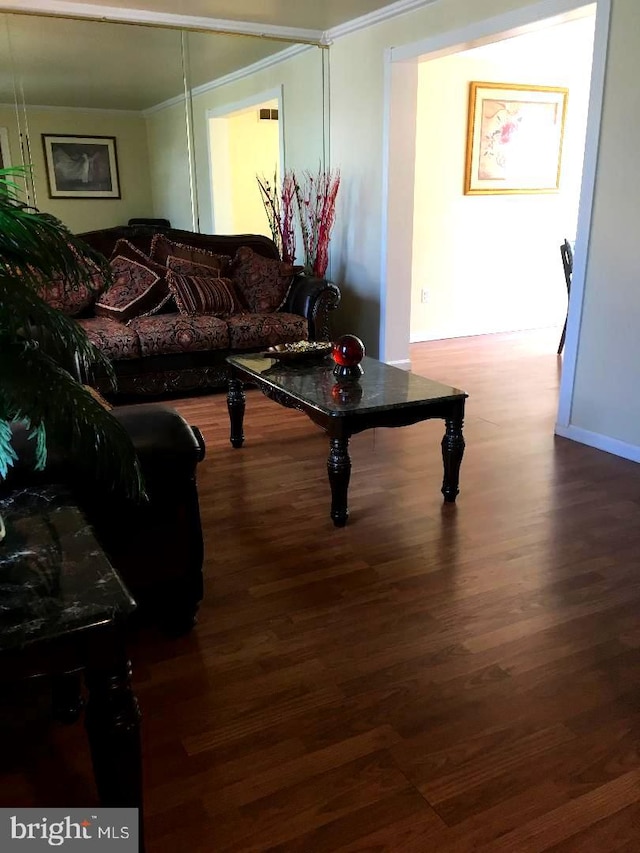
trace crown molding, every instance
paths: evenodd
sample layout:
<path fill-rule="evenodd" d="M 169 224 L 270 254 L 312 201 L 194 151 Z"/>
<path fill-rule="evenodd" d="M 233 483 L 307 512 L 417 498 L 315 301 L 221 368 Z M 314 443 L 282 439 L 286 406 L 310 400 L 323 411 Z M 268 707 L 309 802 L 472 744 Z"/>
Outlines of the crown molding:
<path fill-rule="evenodd" d="M 325 31 L 321 43 L 326 45 L 337 39 L 399 16 L 440 2 L 440 0 L 397 0 L 397 1 L 372 12 L 351 20 Z"/>
<path fill-rule="evenodd" d="M 303 45 L 297 44 L 262 59 L 250 65 L 208 82 L 195 87 L 190 91 L 193 98 L 247 77 L 290 59 L 307 51 L 313 49 L 313 45 Z M 184 102 L 185 96 L 181 94 L 144 110 L 143 115 L 147 117 L 166 109 Z"/>
<path fill-rule="evenodd" d="M 105 6 L 95 4 L 68 2 L 68 0 L 0 0 L 0 12 L 80 19 L 95 20 L 104 22 L 138 24 L 187 30 L 206 31 L 218 33 L 264 37 L 299 43 L 318 45 L 323 43 L 323 34 L 321 30 L 300 28 L 171 13 L 164 13 L 146 10 Z"/>
<path fill-rule="evenodd" d="M 55 112 L 59 111 L 117 115 L 142 118 L 144 114 L 143 111 L 139 110 L 116 108 L 85 107 L 69 106 L 41 105 L 28 103 L 17 107 L 22 113 L 23 109 L 27 111 L 34 110 L 49 112 Z M 16 103 L 0 103 L 0 108 L 7 108 L 16 109 Z"/>

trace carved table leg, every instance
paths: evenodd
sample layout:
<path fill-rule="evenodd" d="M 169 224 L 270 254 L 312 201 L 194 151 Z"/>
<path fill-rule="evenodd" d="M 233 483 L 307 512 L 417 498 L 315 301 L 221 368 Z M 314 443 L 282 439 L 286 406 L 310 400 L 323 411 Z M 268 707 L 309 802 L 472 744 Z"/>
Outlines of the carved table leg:
<path fill-rule="evenodd" d="M 331 510 L 331 517 L 336 527 L 345 527 L 349 515 L 347 498 L 351 469 L 351 462 L 348 451 L 349 438 L 330 438 L 330 450 L 327 465 L 332 497 Z"/>
<path fill-rule="evenodd" d="M 72 672 L 55 676 L 52 682 L 52 715 L 55 720 L 64 724 L 72 724 L 78 720 L 84 705 L 81 686 L 81 672 Z"/>
<path fill-rule="evenodd" d="M 442 491 L 446 502 L 454 502 L 459 492 L 459 473 L 465 447 L 465 443 L 462 431 L 463 419 L 460 415 L 455 417 L 446 418 L 446 430 L 442 442 L 442 452 L 444 468 L 444 475 Z"/>
<path fill-rule="evenodd" d="M 88 668 L 85 676 L 89 695 L 85 719 L 97 788 L 101 805 L 108 807 L 134 807 L 140 809 L 140 834 L 142 838 L 142 778 L 140 732 L 139 728 L 140 712 L 130 683 L 131 669 L 130 662 L 124 656 L 110 668 Z"/>
<path fill-rule="evenodd" d="M 227 402 L 230 420 L 230 440 L 233 448 L 241 448 L 244 440 L 243 427 L 243 421 L 245 409 L 245 397 L 242 384 L 238 379 L 229 379 Z"/>

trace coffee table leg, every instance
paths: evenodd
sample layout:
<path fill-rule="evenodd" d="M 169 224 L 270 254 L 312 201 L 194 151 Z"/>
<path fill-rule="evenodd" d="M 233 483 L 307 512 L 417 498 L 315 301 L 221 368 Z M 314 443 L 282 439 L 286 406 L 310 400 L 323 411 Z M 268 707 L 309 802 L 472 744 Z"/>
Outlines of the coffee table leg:
<path fill-rule="evenodd" d="M 349 515 L 347 498 L 351 469 L 351 462 L 348 451 L 349 438 L 330 438 L 330 450 L 327 465 L 332 497 L 331 510 L 331 517 L 336 527 L 345 527 Z"/>
<path fill-rule="evenodd" d="M 242 384 L 238 379 L 229 379 L 227 402 L 230 421 L 230 440 L 233 448 L 241 448 L 244 440 L 243 427 L 243 421 L 245 409 L 245 397 Z"/>
<path fill-rule="evenodd" d="M 462 431 L 463 423 L 462 415 L 445 419 L 446 429 L 442 442 L 442 452 L 444 468 L 444 476 L 442 488 L 442 493 L 446 502 L 454 502 L 459 492 L 459 473 L 465 447 L 465 442 Z"/>

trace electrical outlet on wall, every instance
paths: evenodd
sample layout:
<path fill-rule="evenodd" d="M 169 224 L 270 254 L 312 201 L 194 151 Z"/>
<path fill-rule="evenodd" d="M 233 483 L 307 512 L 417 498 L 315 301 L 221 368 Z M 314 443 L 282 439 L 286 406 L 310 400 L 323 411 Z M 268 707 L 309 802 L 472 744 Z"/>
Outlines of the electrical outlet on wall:
<path fill-rule="evenodd" d="M 421 290 L 421 303 L 426 305 L 429 301 L 429 291 L 426 287 Z"/>

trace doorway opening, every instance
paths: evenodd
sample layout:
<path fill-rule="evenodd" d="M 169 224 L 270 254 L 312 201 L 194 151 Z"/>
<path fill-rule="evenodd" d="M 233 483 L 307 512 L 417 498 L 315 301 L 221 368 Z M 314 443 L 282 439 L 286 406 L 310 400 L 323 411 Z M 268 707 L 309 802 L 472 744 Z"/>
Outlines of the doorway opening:
<path fill-rule="evenodd" d="M 595 19 L 593 8 L 589 15 L 530 33 L 418 64 L 416 148 L 410 343 L 486 334 L 557 327 L 558 340 L 565 318 L 567 293 L 559 248 L 565 238 L 575 243 L 588 109 Z M 505 151 L 518 146 L 518 133 L 523 134 L 519 105 L 523 103 L 525 133 L 527 100 L 508 102 L 507 98 L 551 99 L 546 113 L 557 129 L 561 157 L 554 150 L 549 185 L 558 180 L 558 192 L 534 191 L 507 194 L 492 186 L 478 195 L 462 195 L 461 173 L 469 143 L 467 104 L 470 81 L 487 81 L 531 89 L 493 90 L 505 101 L 486 100 L 488 115 L 482 144 L 488 152 L 486 159 L 498 175 Z M 523 143 L 524 168 L 535 162 L 536 150 Z M 541 87 L 566 88 L 566 118 L 563 123 L 562 92 L 541 92 Z M 505 145 L 501 143 L 500 126 L 508 132 Z M 539 116 L 533 111 L 530 126 Z M 439 130 L 434 133 L 434 116 Z M 541 67 L 540 56 L 547 58 Z"/>
<path fill-rule="evenodd" d="M 263 234 L 271 236 L 257 181 L 257 175 L 277 184 L 283 171 L 284 153 L 284 142 L 281 92 L 277 89 L 262 93 L 248 100 L 218 108 L 207 113 L 207 120 L 210 166 L 210 182 L 212 206 L 212 234 Z"/>
<path fill-rule="evenodd" d="M 559 247 L 576 218 L 576 251 L 560 395 L 558 425 L 569 418 L 584 286 L 584 271 L 590 225 L 603 94 L 610 9 L 610 0 L 585 3 L 578 0 L 549 0 L 470 25 L 463 30 L 451 32 L 388 51 L 385 119 L 387 156 L 384 165 L 383 178 L 387 199 L 383 225 L 384 241 L 381 265 L 381 316 L 380 357 L 389 363 L 409 367 L 414 265 L 414 198 L 416 191 L 418 100 L 421 65 L 434 67 L 437 60 L 496 43 L 508 49 L 508 41 L 520 36 L 534 35 L 575 20 L 596 16 L 590 81 L 584 81 L 584 88 L 589 92 L 585 142 L 580 154 L 584 162 L 580 187 L 578 213 L 568 214 L 560 218 L 549 247 L 548 262 L 553 256 L 557 294 L 551 302 L 565 298 Z M 466 319 L 475 322 L 482 303 L 483 278 L 491 272 L 473 262 L 482 256 L 483 243 L 474 238 L 472 213 L 478 210 L 477 202 L 485 202 L 478 234 L 491 222 L 492 210 L 497 201 L 505 202 L 506 196 L 467 196 L 463 195 L 468 97 L 463 98 L 461 143 L 464 154 L 460 157 L 456 198 L 445 218 L 434 211 L 435 226 L 447 229 L 450 241 L 443 266 L 457 266 L 456 272 L 479 281 Z M 419 302 L 427 311 L 434 298 L 429 282 L 418 272 L 416 286 Z M 446 122 L 430 111 L 427 132 L 448 139 Z M 510 267 L 512 283 L 522 277 L 528 261 L 518 256 L 503 265 Z M 509 255 L 509 242 L 499 242 L 491 262 L 496 265 Z M 545 226 L 544 212 L 538 209 L 528 227 L 535 230 Z M 452 333 L 442 321 L 432 338 Z M 543 195 L 533 196 L 534 212 Z M 466 80 L 467 90 L 470 81 L 478 79 L 473 71 Z M 512 303 L 510 307 L 523 314 L 522 305 Z M 503 81 L 515 83 L 534 82 L 530 79 Z M 544 70 L 546 62 L 538 62 L 538 74 Z M 488 326 L 475 332 L 500 330 Z M 562 309 L 556 321 L 562 327 Z M 460 327 L 458 334 L 473 333 Z M 557 303 L 549 309 L 557 311 Z"/>

